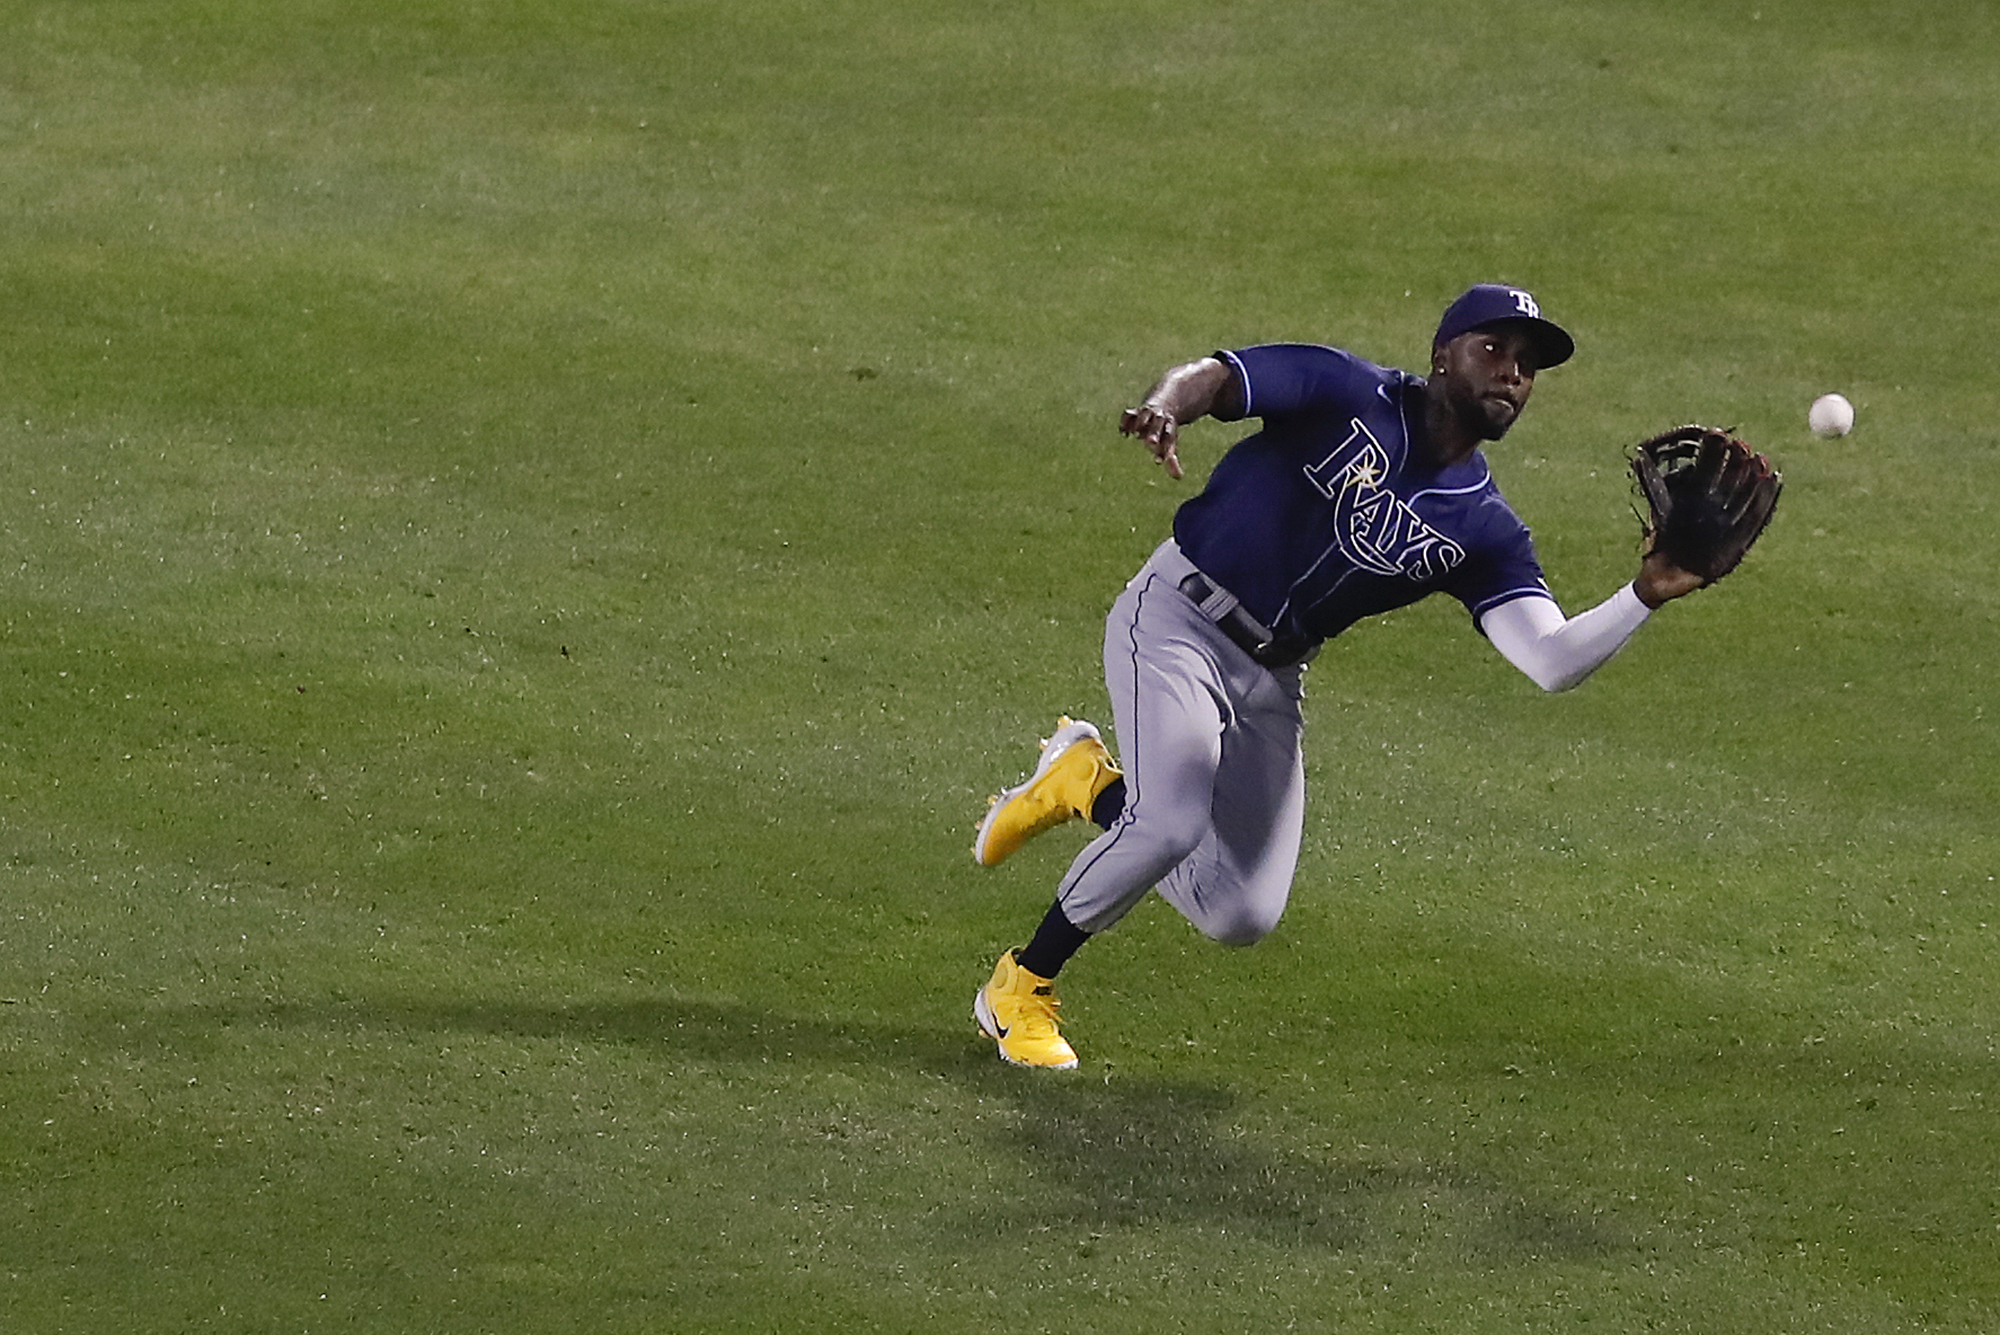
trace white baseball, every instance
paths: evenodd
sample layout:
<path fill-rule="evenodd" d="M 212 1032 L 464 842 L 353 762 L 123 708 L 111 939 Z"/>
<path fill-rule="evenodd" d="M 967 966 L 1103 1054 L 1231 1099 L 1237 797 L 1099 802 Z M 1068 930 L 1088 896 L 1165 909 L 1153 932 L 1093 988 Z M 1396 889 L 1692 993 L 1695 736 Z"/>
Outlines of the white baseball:
<path fill-rule="evenodd" d="M 1845 397 L 1836 393 L 1829 393 L 1815 399 L 1808 410 L 1808 426 L 1814 434 L 1822 438 L 1832 438 L 1844 436 L 1850 432 L 1854 424 L 1854 408 Z"/>

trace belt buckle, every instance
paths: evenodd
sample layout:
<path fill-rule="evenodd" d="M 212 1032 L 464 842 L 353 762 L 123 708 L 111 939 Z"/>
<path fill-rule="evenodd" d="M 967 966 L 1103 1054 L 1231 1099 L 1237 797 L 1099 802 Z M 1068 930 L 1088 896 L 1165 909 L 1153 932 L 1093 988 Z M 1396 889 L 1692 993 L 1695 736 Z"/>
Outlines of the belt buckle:
<path fill-rule="evenodd" d="M 1318 654 L 1319 644 L 1304 637 L 1294 636 L 1275 636 L 1251 649 L 1246 650 L 1255 661 L 1268 668 L 1289 667 L 1307 663 Z"/>

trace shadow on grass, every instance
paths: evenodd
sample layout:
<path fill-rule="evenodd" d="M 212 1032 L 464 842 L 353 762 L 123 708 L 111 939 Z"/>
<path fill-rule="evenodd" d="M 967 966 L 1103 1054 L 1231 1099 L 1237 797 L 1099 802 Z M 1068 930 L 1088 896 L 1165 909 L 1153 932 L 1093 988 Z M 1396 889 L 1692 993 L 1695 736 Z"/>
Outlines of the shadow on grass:
<path fill-rule="evenodd" d="M 990 1238 L 996 1229 L 1054 1229 L 1088 1245 L 1091 1235 L 1154 1225 L 1207 1227 L 1281 1243 L 1345 1250 L 1394 1246 L 1484 1265 L 1537 1258 L 1571 1259 L 1613 1252 L 1620 1246 L 1595 1219 L 1536 1202 L 1506 1184 L 1455 1168 L 1396 1161 L 1329 1163 L 1300 1148 L 1273 1149 L 1232 1129 L 1236 1095 L 1222 1083 L 1018 1071 L 1003 1066 L 968 1026 L 960 1030 L 790 1015 L 727 1002 L 667 998 L 569 1005 L 408 1000 L 196 1007 L 152 1013 L 132 1028 L 149 1040 L 187 1052 L 211 1046 L 227 1029 L 245 1027 L 328 1031 L 465 1034 L 627 1045 L 672 1059 L 712 1064 L 899 1073 L 948 1080 L 1009 1114 L 981 1118 L 1019 1189 L 972 1204 L 966 1235 Z"/>
<path fill-rule="evenodd" d="M 1327 1162 L 1299 1149 L 1276 1150 L 1230 1131 L 1234 1098 L 1221 1088 L 1202 1084 L 1140 1081 L 1038 1090 L 1012 1138 L 1039 1191 L 1022 1201 L 1021 1226 L 1067 1224 L 1079 1231 L 1126 1228 L 1160 1222 L 1200 1223 L 1293 1245 L 1316 1245 L 1341 1250 L 1389 1246 L 1482 1264 L 1534 1257 L 1574 1258 L 1604 1254 L 1615 1246 L 1595 1221 L 1533 1202 L 1515 1189 L 1460 1170 L 1390 1160 Z"/>

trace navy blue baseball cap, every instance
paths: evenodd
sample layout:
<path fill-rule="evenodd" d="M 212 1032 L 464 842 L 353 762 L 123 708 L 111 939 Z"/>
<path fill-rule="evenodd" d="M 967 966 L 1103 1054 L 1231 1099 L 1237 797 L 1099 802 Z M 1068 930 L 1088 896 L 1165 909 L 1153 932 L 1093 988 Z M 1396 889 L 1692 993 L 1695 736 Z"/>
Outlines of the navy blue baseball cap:
<path fill-rule="evenodd" d="M 1557 366 L 1574 354 L 1575 342 L 1569 333 L 1543 315 L 1533 295 L 1524 289 L 1501 284 L 1483 283 L 1471 287 L 1448 307 L 1443 316 L 1434 339 L 1434 345 L 1442 345 L 1467 332 L 1504 321 L 1525 321 L 1532 325 L 1539 369 Z"/>

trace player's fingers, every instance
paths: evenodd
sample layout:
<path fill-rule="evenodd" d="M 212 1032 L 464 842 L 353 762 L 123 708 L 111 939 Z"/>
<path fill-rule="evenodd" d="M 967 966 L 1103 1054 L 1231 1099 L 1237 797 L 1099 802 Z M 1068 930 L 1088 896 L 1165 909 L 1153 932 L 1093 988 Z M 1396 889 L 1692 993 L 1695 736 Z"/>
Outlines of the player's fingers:
<path fill-rule="evenodd" d="M 1179 425 L 1174 411 L 1152 401 L 1147 401 L 1125 411 L 1122 423 L 1130 423 L 1128 429 L 1133 433 L 1148 439 L 1175 432 Z"/>
<path fill-rule="evenodd" d="M 1171 479 L 1178 480 L 1184 477 L 1184 473 L 1174 446 L 1170 443 L 1164 451 L 1159 454 L 1159 459 Z"/>
<path fill-rule="evenodd" d="M 1171 415 L 1162 414 L 1150 405 L 1141 405 L 1140 407 L 1126 410 L 1121 419 L 1121 431 L 1134 436 L 1151 445 L 1155 445 L 1172 432 L 1175 427 Z"/>

